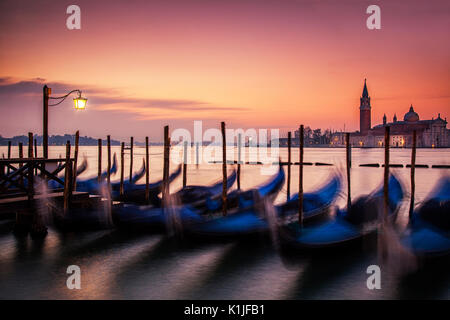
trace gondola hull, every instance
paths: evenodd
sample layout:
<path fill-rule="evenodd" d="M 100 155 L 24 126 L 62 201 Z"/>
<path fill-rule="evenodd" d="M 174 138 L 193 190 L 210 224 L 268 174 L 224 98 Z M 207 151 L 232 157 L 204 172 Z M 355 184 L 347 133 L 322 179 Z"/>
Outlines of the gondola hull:
<path fill-rule="evenodd" d="M 281 232 L 283 243 L 289 247 L 300 248 L 325 248 L 349 245 L 366 237 L 377 232 L 380 219 L 379 215 L 383 204 L 383 190 L 379 189 L 370 195 L 361 197 L 352 204 L 352 210 L 350 213 L 346 211 L 338 211 L 332 219 L 323 223 L 311 226 L 306 226 L 300 227 L 297 222 L 287 225 Z M 395 176 L 391 176 L 389 183 L 389 207 L 388 220 L 391 221 L 395 220 L 397 214 L 403 197 L 403 190 L 401 185 Z"/>
<path fill-rule="evenodd" d="M 413 212 L 407 229 L 403 235 L 401 241 L 405 248 L 409 250 L 419 257 L 429 257 L 448 256 L 450 253 L 450 177 L 444 177 L 438 183 L 434 189 L 423 203 Z"/>
<path fill-rule="evenodd" d="M 189 226 L 189 232 L 194 235 L 198 236 L 217 237 L 222 238 L 226 237 L 249 236 L 261 233 L 267 233 L 271 231 L 278 231 L 278 225 L 285 222 L 295 214 L 293 211 L 283 210 L 281 206 L 276 207 L 266 198 L 251 206 L 244 209 L 240 209 L 228 216 L 219 218 L 201 223 Z M 334 177 L 325 187 L 318 191 L 329 190 L 328 196 L 332 198 L 327 198 L 326 202 L 320 202 L 308 203 L 307 206 L 310 210 L 306 212 L 306 216 L 314 216 L 319 212 L 326 211 L 326 209 L 338 193 L 340 183 L 335 181 Z M 313 193 L 308 195 L 307 199 L 320 198 L 319 195 Z"/>

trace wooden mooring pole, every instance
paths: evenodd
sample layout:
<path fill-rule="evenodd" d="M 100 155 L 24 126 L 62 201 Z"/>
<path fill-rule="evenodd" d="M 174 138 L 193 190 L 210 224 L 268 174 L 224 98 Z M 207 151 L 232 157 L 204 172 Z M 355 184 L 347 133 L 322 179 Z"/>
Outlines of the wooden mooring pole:
<path fill-rule="evenodd" d="M 28 174 L 28 200 L 32 200 L 34 196 L 34 171 L 33 162 L 29 163 Z M 28 157 L 29 159 L 33 158 L 33 133 L 29 131 L 28 136 Z"/>
<path fill-rule="evenodd" d="M 75 146 L 74 155 L 73 174 L 73 183 L 72 190 L 76 190 L 77 171 L 78 163 L 79 145 L 79 131 L 77 130 L 75 134 Z"/>
<path fill-rule="evenodd" d="M 241 188 L 241 178 L 240 180 L 241 172 L 242 153 L 242 135 L 240 132 L 238 135 L 238 156 L 237 175 L 237 187 L 239 191 Z"/>
<path fill-rule="evenodd" d="M 346 164 L 347 184 L 347 210 L 349 211 L 351 208 L 351 150 L 350 137 L 350 133 L 346 133 L 345 135 L 346 149 Z"/>
<path fill-rule="evenodd" d="M 119 189 L 120 196 L 122 196 L 124 192 L 124 152 L 125 144 L 123 141 L 121 144 L 121 160 L 120 177 L 120 191 Z"/>
<path fill-rule="evenodd" d="M 34 139 L 34 151 L 35 149 L 34 155 L 37 159 L 38 158 L 37 143 L 37 139 Z M 35 175 L 39 174 L 38 173 L 38 169 L 36 166 L 35 171 Z"/>
<path fill-rule="evenodd" d="M 8 148 L 7 155 L 8 159 L 11 159 L 11 141 L 8 141 Z M 8 166 L 7 173 L 8 174 L 10 173 L 10 169 Z"/>
<path fill-rule="evenodd" d="M 199 166 L 199 142 L 197 142 L 195 143 L 196 153 L 196 161 L 195 159 L 196 163 L 195 161 L 196 167 L 197 170 Z"/>
<path fill-rule="evenodd" d="M 167 206 L 168 202 L 169 190 L 169 164 L 170 148 L 169 127 L 170 126 L 165 126 L 164 129 L 164 155 L 163 176 L 163 206 Z"/>
<path fill-rule="evenodd" d="M 292 162 L 291 155 L 291 133 L 289 130 L 288 135 L 288 154 L 287 173 L 287 200 L 290 200 L 290 194 L 291 176 L 291 160 Z"/>
<path fill-rule="evenodd" d="M 28 158 L 33 158 L 33 134 L 34 133 L 30 132 L 28 134 Z"/>
<path fill-rule="evenodd" d="M 298 213 L 299 225 L 302 226 L 303 224 L 303 165 L 304 159 L 303 155 L 304 143 L 304 125 L 301 125 L 299 129 L 299 189 L 298 194 L 299 204 Z"/>
<path fill-rule="evenodd" d="M 133 171 L 133 153 L 134 139 L 132 136 L 130 139 L 130 168 L 129 179 L 129 183 L 132 183 Z"/>
<path fill-rule="evenodd" d="M 70 150 L 71 148 L 70 141 L 66 141 L 66 150 L 65 169 L 64 200 L 64 209 L 65 213 L 68 210 L 70 202 L 72 185 L 72 165 L 70 157 Z"/>
<path fill-rule="evenodd" d="M 414 210 L 415 192 L 415 174 L 416 154 L 417 134 L 416 130 L 413 131 L 412 142 L 411 165 L 411 190 L 409 214 L 409 218 L 411 219 Z"/>
<path fill-rule="evenodd" d="M 98 180 L 99 184 L 101 182 L 102 166 L 102 140 L 100 139 L 98 139 Z"/>
<path fill-rule="evenodd" d="M 23 143 L 21 142 L 19 142 L 18 147 L 19 155 L 19 159 L 22 159 L 23 157 Z M 22 187 L 23 183 L 23 180 L 22 175 L 20 175 L 19 182 L 19 183 Z M 19 166 L 19 168 L 22 168 L 23 167 L 23 163 L 20 163 Z"/>
<path fill-rule="evenodd" d="M 388 215 L 389 209 L 389 167 L 390 159 L 389 154 L 390 132 L 390 127 L 386 125 L 385 130 L 385 136 L 384 138 L 385 148 L 384 181 L 384 190 L 383 195 L 384 201 L 384 208 L 383 223 L 386 224 L 387 222 Z"/>
<path fill-rule="evenodd" d="M 146 174 L 146 180 L 145 178 L 146 184 L 146 185 L 145 197 L 147 205 L 149 202 L 149 138 L 147 137 L 146 136 L 145 141 L 146 154 L 145 157 L 145 162 L 146 168 L 145 166 Z"/>
<path fill-rule="evenodd" d="M 110 187 L 110 179 L 111 161 L 111 146 L 110 135 L 107 135 L 107 171 L 107 181 L 108 191 Z"/>
<path fill-rule="evenodd" d="M 34 197 L 34 166 L 33 162 L 29 162 L 28 165 L 29 165 L 28 170 L 28 175 L 27 179 L 28 183 L 28 200 L 32 200 Z M 28 135 L 29 139 L 28 146 L 28 158 L 33 158 L 33 134 L 30 132 Z"/>
<path fill-rule="evenodd" d="M 222 210 L 223 216 L 227 216 L 227 168 L 226 157 L 227 159 L 226 152 L 226 139 L 225 122 L 221 122 L 222 144 L 222 168 L 223 178 L 222 199 Z"/>
<path fill-rule="evenodd" d="M 188 143 L 186 140 L 184 143 L 184 150 L 183 148 L 184 154 L 183 159 L 184 157 L 183 164 L 183 188 L 185 188 L 187 183 L 187 159 L 188 155 L 187 151 L 188 147 Z"/>

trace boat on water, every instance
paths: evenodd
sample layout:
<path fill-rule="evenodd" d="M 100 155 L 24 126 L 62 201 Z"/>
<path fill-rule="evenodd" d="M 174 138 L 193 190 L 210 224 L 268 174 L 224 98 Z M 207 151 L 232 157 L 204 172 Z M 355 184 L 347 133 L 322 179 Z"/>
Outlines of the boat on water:
<path fill-rule="evenodd" d="M 277 174 L 273 176 L 270 180 L 256 187 L 249 190 L 234 190 L 227 194 L 227 210 L 232 210 L 236 208 L 243 209 L 253 206 L 258 199 L 272 197 L 272 202 L 283 186 L 285 177 L 283 169 L 280 166 Z M 202 211 L 203 214 L 210 214 L 222 210 L 223 202 L 222 202 L 221 193 L 214 197 L 207 197 L 203 207 L 197 209 Z"/>
<path fill-rule="evenodd" d="M 188 229 L 190 233 L 198 236 L 219 237 L 239 237 L 269 232 L 272 227 L 278 228 L 279 224 L 283 224 L 290 215 L 295 215 L 293 211 L 283 209 L 283 206 L 272 206 L 273 197 L 277 194 L 273 192 L 270 193 L 266 192 L 266 197 L 261 197 L 251 206 L 237 209 L 226 216 L 190 225 Z M 305 209 L 308 209 L 307 214 L 324 210 L 335 198 L 339 191 L 340 182 L 336 182 L 335 176 L 327 182 L 325 186 L 309 194 L 305 194 Z M 284 171 L 280 170 L 283 172 L 281 178 L 278 174 L 276 181 L 282 180 L 281 185 L 273 183 L 272 188 L 280 188 L 284 182 Z M 324 192 L 328 193 L 322 197 L 320 194 Z M 323 201 L 318 200 L 323 198 Z"/>
<path fill-rule="evenodd" d="M 88 166 L 87 158 L 85 157 L 83 157 L 83 159 L 82 163 L 78 166 L 77 167 L 77 173 L 76 171 L 77 176 L 81 175 L 83 173 L 87 170 Z"/>
<path fill-rule="evenodd" d="M 382 185 L 369 195 L 361 196 L 352 203 L 350 210 L 338 210 L 336 214 L 330 219 L 321 223 L 309 226 L 300 227 L 298 221 L 287 224 L 280 233 L 284 244 L 290 247 L 299 248 L 323 248 L 341 246 L 360 240 L 367 236 L 376 233 L 380 225 L 380 222 L 384 213 L 383 194 L 384 187 Z M 399 181 L 395 175 L 391 175 L 388 184 L 389 197 L 388 216 L 388 221 L 393 221 L 395 220 L 404 195 L 403 189 Z"/>
<path fill-rule="evenodd" d="M 168 226 L 175 225 L 187 228 L 188 226 L 200 224 L 203 222 L 218 219 L 222 214 L 220 211 L 215 214 L 203 214 L 192 205 L 182 204 L 165 208 L 150 206 L 139 206 L 128 204 L 124 204 L 116 208 L 113 212 L 114 223 L 120 228 L 130 229 L 145 230 L 164 229 Z M 277 181 L 279 183 L 269 183 L 264 185 L 260 191 L 264 194 L 273 194 L 272 190 L 267 189 L 268 184 L 275 189 L 281 189 L 284 179 L 284 171 L 280 170 L 271 180 L 271 182 Z M 234 182 L 234 178 L 230 176 L 230 180 Z M 280 184 L 280 174 L 282 178 Z M 234 214 L 230 211 L 230 215 Z M 230 186 L 232 185 L 230 181 Z"/>
<path fill-rule="evenodd" d="M 131 182 L 130 179 L 124 179 L 123 184 L 124 191 L 128 190 L 132 190 L 135 186 L 137 181 L 138 181 L 144 176 L 146 171 L 145 160 L 144 161 L 143 159 L 141 168 L 131 176 Z M 120 181 L 118 182 L 111 183 L 111 190 L 112 196 L 113 198 L 119 195 L 120 191 Z"/>
<path fill-rule="evenodd" d="M 334 174 L 330 179 L 314 192 L 306 193 L 303 196 L 303 222 L 307 223 L 320 220 L 329 213 L 329 209 L 341 191 L 342 185 L 342 179 L 338 174 Z M 289 200 L 282 204 L 276 206 L 280 218 L 295 219 L 298 212 L 299 204 L 298 193 L 292 196 Z"/>
<path fill-rule="evenodd" d="M 101 175 L 100 178 L 100 183 L 97 176 L 92 178 L 84 179 L 77 180 L 76 187 L 76 191 L 83 192 L 87 192 L 91 194 L 101 194 L 101 192 L 102 186 L 107 177 L 107 170 L 104 170 Z M 113 159 L 113 161 L 110 170 L 110 175 L 116 174 L 117 170 L 117 163 L 116 154 L 114 154 Z"/>
<path fill-rule="evenodd" d="M 426 199 L 412 214 L 407 228 L 402 236 L 401 243 L 409 250 L 419 257 L 429 257 L 448 256 L 450 253 L 450 177 L 447 176 L 440 179 L 433 190 L 429 194 Z"/>
<path fill-rule="evenodd" d="M 200 211 L 207 210 L 207 203 L 213 199 L 220 199 L 223 191 L 223 182 L 224 181 L 220 180 L 210 186 L 191 185 L 184 187 L 172 195 L 176 200 L 183 204 L 188 204 Z M 234 184 L 236 180 L 237 174 L 234 168 L 230 175 L 227 176 L 227 183 L 226 187 L 228 191 Z"/>

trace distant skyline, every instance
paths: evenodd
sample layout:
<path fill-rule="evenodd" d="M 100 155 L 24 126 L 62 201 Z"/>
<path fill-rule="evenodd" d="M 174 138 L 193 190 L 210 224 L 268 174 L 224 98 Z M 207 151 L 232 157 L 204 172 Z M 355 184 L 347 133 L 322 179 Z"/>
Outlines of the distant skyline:
<path fill-rule="evenodd" d="M 450 117 L 450 1 L 376 1 L 354 0 L 341 1 L 293 0 L 198 0 L 76 1 L 81 10 L 82 30 L 67 30 L 65 22 L 68 3 L 54 0 L 15 1 L 3 0 L 0 6 L 0 136 L 22 135 L 29 131 L 42 135 L 42 86 L 46 84 L 53 88 L 53 95 L 61 95 L 72 89 L 80 89 L 89 100 L 86 111 L 75 111 L 72 107 L 72 98 L 50 111 L 50 134 L 72 134 L 79 129 L 82 136 L 103 137 L 110 133 L 113 139 L 124 140 L 131 136 L 142 142 L 147 135 L 155 142 L 162 140 L 163 126 L 192 129 L 194 120 L 203 120 L 204 127 L 218 127 L 223 120 L 231 128 L 279 128 L 282 135 L 302 123 L 313 128 L 341 130 L 355 131 L 359 126 L 359 97 L 366 77 L 372 108 L 372 125 L 382 123 L 383 113 L 391 120 L 395 112 L 400 119 L 412 103 L 422 119 Z M 381 7 L 381 30 L 367 30 L 365 9 L 373 3 Z"/>

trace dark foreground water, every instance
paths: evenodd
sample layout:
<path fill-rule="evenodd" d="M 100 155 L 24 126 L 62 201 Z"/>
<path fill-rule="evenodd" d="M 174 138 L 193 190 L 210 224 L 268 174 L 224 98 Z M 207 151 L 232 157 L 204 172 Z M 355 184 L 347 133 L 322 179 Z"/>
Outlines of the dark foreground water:
<path fill-rule="evenodd" d="M 50 228 L 48 236 L 42 241 L 16 237 L 11 234 L 11 221 L 0 221 L 0 299 L 363 299 L 388 299 L 417 298 L 450 299 L 450 264 L 448 259 L 430 262 L 423 266 L 407 253 L 398 248 L 394 235 L 388 242 L 391 249 L 389 259 L 384 262 L 379 259 L 375 239 L 370 239 L 347 250 L 335 250 L 311 254 L 305 253 L 286 252 L 268 237 L 260 237 L 224 242 L 203 241 L 184 238 L 180 236 L 174 238 L 159 234 L 125 234 L 114 230 L 80 233 L 60 233 Z M 371 191 L 382 181 L 383 170 L 379 168 L 358 168 L 358 163 L 382 162 L 384 151 L 377 149 L 353 150 L 354 166 L 352 173 L 352 197 Z M 333 162 L 335 167 L 305 167 L 305 191 L 310 191 L 323 182 L 335 169 L 343 166 L 345 150 L 341 149 L 305 149 L 305 161 Z M 417 202 L 421 202 L 441 175 L 448 174 L 446 170 L 430 169 L 417 169 Z M 208 184 L 220 178 L 220 165 L 203 164 L 197 170 L 194 165 L 189 167 L 188 182 L 194 184 Z M 449 164 L 450 154 L 448 150 L 419 150 L 417 163 L 432 164 Z M 257 166 L 243 166 L 242 187 L 248 188 L 268 179 Z M 69 290 L 65 284 L 68 276 L 66 272 L 68 265 L 78 265 L 81 269 L 81 290 Z M 381 266 L 381 290 L 371 290 L 367 288 L 367 266 L 375 264 Z M 151 180 L 159 180 L 161 173 L 161 153 L 159 148 L 153 148 L 151 160 Z M 410 150 L 393 149 L 391 162 L 409 164 Z M 95 148 L 85 147 L 80 152 L 86 154 L 91 165 L 87 176 L 96 173 Z M 398 229 L 402 229 L 407 223 L 408 196 L 398 217 Z M 409 169 L 395 169 L 396 173 L 403 179 L 404 187 L 409 191 Z M 296 192 L 298 169 L 293 167 L 292 192 Z M 137 148 L 136 170 L 140 164 L 141 150 Z M 276 201 L 281 202 L 286 198 L 285 187 Z M 173 191 L 180 187 L 181 179 L 177 179 L 172 186 Z M 345 204 L 345 194 L 337 201 L 337 205 Z M 55 156 L 63 151 L 54 148 Z M 285 159 L 285 150 L 281 150 L 282 158 Z"/>

